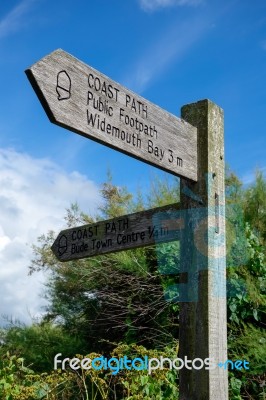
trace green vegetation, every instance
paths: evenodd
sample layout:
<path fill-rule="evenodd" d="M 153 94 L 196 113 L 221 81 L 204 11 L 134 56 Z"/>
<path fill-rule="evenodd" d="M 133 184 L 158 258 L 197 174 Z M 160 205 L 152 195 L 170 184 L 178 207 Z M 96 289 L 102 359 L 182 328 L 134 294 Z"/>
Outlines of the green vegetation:
<path fill-rule="evenodd" d="M 29 270 L 31 274 L 45 269 L 48 277 L 46 292 L 49 303 L 42 321 L 35 322 L 30 326 L 16 323 L 0 330 L 0 399 L 10 400 L 21 399 L 91 399 L 139 399 L 176 399 L 178 395 L 178 377 L 175 371 L 165 369 L 153 371 L 149 376 L 146 371 L 124 370 L 115 375 L 108 370 L 53 370 L 53 359 L 56 353 L 62 353 L 64 357 L 92 358 L 102 355 L 109 357 L 164 357 L 175 358 L 178 352 L 179 308 L 178 303 L 168 300 L 177 296 L 168 289 L 178 283 L 176 275 L 179 263 L 179 243 L 175 242 L 64 263 L 59 262 L 51 252 L 50 247 L 56 237 L 53 231 L 39 238 L 39 245 L 33 247 L 34 257 Z M 253 399 L 266 400 L 266 282 L 265 246 L 266 238 L 266 182 L 261 172 L 257 172 L 255 182 L 246 189 L 234 174 L 228 172 L 226 180 L 228 307 L 228 358 L 234 360 L 246 360 L 250 362 L 250 370 L 230 371 L 230 400 Z M 140 193 L 134 198 L 126 189 L 114 186 L 109 173 L 107 182 L 102 187 L 103 204 L 96 217 L 86 215 L 80 211 L 77 205 L 73 205 L 67 210 L 66 221 L 69 227 L 90 223 L 154 207 L 177 202 L 179 198 L 179 182 L 155 179 L 145 202 Z"/>

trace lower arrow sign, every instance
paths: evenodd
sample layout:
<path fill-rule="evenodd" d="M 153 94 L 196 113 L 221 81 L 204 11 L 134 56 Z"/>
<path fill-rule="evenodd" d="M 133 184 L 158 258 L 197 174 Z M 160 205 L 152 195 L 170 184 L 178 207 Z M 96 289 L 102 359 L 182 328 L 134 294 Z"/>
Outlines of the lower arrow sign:
<path fill-rule="evenodd" d="M 95 256 L 100 254 L 104 254 L 142 247 L 150 245 L 178 240 L 180 236 L 180 230 L 184 228 L 184 220 L 179 209 L 179 203 L 156 208 L 123 216 L 108 220 L 96 222 L 95 224 L 85 225 L 61 231 L 52 246 L 52 251 L 60 261 L 67 261 Z"/>

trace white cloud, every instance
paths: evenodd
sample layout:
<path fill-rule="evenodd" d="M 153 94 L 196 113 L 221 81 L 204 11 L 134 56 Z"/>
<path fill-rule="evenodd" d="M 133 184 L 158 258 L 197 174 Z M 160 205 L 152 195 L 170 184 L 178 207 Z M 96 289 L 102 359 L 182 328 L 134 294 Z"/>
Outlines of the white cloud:
<path fill-rule="evenodd" d="M 184 21 L 178 25 L 171 26 L 157 42 L 150 48 L 145 50 L 145 54 L 137 62 L 128 72 L 127 76 L 122 79 L 124 85 L 141 94 L 148 86 L 153 79 L 157 78 L 164 73 L 171 64 L 180 60 L 184 57 L 186 52 L 198 41 L 201 39 L 206 30 L 211 28 L 207 18 L 201 17 L 190 19 Z"/>
<path fill-rule="evenodd" d="M 194 6 L 200 4 L 204 0 L 139 0 L 141 8 L 146 11 L 154 11 L 158 9 L 163 8 L 177 6 Z"/>
<path fill-rule="evenodd" d="M 242 181 L 244 185 L 250 185 L 254 183 L 255 183 L 256 177 L 256 168 L 255 170 L 249 171 L 244 174 L 241 178 L 241 182 Z M 258 171 L 262 172 L 263 175 L 266 179 L 266 166 L 262 167 L 257 168 Z"/>
<path fill-rule="evenodd" d="M 2 38 L 20 29 L 24 22 L 23 18 L 25 15 L 29 10 L 31 6 L 34 2 L 34 0 L 23 0 L 15 7 L 1 20 L 0 21 L 0 38 Z"/>
<path fill-rule="evenodd" d="M 67 174 L 55 164 L 47 159 L 35 159 L 26 154 L 19 153 L 13 150 L 0 149 L 0 270 L 0 290 L 1 294 L 0 315 L 8 315 L 29 322 L 31 317 L 39 314 L 44 300 L 39 297 L 42 290 L 45 277 L 41 274 L 34 274 L 28 277 L 28 267 L 33 256 L 31 246 L 40 235 L 52 230 L 57 232 L 66 227 L 64 217 L 66 210 L 72 202 L 77 202 L 84 212 L 93 213 L 101 201 L 99 191 L 96 185 L 86 177 L 77 172 Z"/>

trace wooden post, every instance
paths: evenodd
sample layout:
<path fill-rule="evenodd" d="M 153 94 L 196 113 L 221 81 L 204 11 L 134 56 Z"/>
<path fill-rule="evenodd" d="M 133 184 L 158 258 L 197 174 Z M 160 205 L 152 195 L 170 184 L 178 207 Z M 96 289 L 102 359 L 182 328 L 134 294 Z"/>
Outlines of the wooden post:
<path fill-rule="evenodd" d="M 184 179 L 181 180 L 181 207 L 184 211 L 185 227 L 181 236 L 181 276 L 186 277 L 186 283 L 180 283 L 180 348 L 179 357 L 183 360 L 190 360 L 211 358 L 216 364 L 214 369 L 193 369 L 181 368 L 180 373 L 180 400 L 228 400 L 228 378 L 226 368 L 216 365 L 227 360 L 227 329 L 226 306 L 226 272 L 225 225 L 224 158 L 223 110 L 208 100 L 203 100 L 196 103 L 183 106 L 181 112 L 181 118 L 198 128 L 198 183 L 191 183 Z M 202 363 L 198 360 L 195 364 L 199 368 Z"/>

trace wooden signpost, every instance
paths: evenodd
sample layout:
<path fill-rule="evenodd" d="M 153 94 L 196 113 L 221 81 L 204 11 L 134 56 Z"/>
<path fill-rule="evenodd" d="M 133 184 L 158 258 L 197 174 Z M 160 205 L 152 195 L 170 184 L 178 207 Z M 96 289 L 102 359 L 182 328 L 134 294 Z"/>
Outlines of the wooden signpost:
<path fill-rule="evenodd" d="M 181 113 L 182 117 L 198 128 L 198 183 L 193 183 L 181 179 L 181 198 L 180 206 L 183 211 L 185 226 L 181 233 L 180 243 L 181 257 L 181 273 L 187 273 L 189 278 L 187 285 L 180 285 L 180 332 L 179 336 L 180 358 L 197 359 L 213 358 L 217 364 L 227 361 L 227 328 L 226 305 L 226 258 L 225 235 L 225 200 L 224 177 L 224 143 L 223 110 L 207 99 L 181 107 Z M 217 365 L 215 369 L 208 370 L 202 369 L 197 370 L 181 369 L 179 378 L 180 400 L 228 400 L 228 381 L 227 370 Z"/>
<path fill-rule="evenodd" d="M 53 244 L 52 249 L 57 258 L 61 261 L 66 261 L 90 257 L 98 255 L 116 252 L 135 248 L 178 240 L 180 237 L 180 230 L 184 228 L 184 219 L 178 214 L 179 204 L 174 204 L 168 206 L 160 207 L 141 212 L 131 214 L 108 220 L 96 222 L 95 224 L 85 225 L 61 231 Z"/>
<path fill-rule="evenodd" d="M 197 181 L 197 130 L 190 124 L 165 111 L 105 76 L 62 50 L 57 50 L 42 59 L 27 70 L 26 73 L 50 120 L 54 123 L 126 154 L 176 175 Z"/>
<path fill-rule="evenodd" d="M 178 290 L 180 302 L 179 355 L 180 359 L 198 360 L 213 359 L 217 364 L 215 369 L 182 368 L 179 372 L 179 380 L 180 400 L 228 400 L 228 382 L 227 371 L 218 364 L 227 361 L 226 312 L 226 292 L 225 231 L 224 154 L 223 111 L 207 99 L 182 107 L 182 120 L 176 117 L 130 91 L 62 50 L 58 50 L 45 57 L 28 69 L 26 73 L 48 116 L 52 122 L 173 174 L 181 177 L 181 200 L 179 204 L 149 210 L 62 231 L 51 248 L 60 261 L 65 261 L 176 240 L 180 240 L 181 260 L 180 282 Z M 182 281 L 182 275 L 187 277 L 187 282 Z"/>

